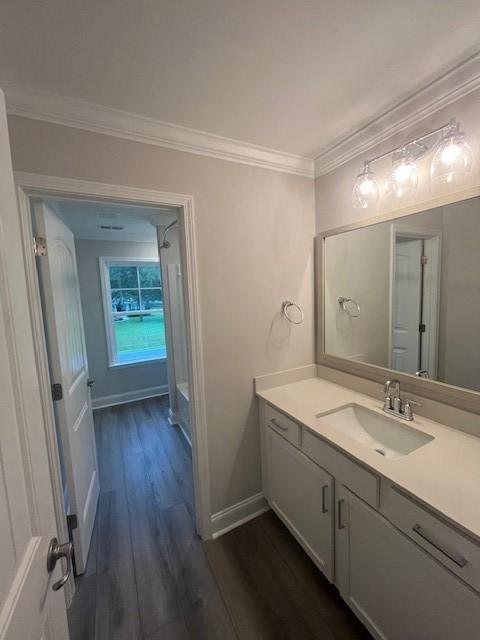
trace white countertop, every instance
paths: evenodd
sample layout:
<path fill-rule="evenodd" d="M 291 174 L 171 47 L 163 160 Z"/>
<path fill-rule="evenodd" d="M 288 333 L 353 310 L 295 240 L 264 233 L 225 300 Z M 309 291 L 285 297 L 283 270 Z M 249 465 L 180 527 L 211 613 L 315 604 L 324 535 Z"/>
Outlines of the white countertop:
<path fill-rule="evenodd" d="M 406 456 L 388 460 L 322 421 L 316 414 L 334 409 L 350 403 L 356 403 L 382 413 L 382 397 L 377 400 L 320 378 L 312 378 L 256 392 L 258 396 L 374 471 L 399 486 L 442 515 L 449 519 L 480 540 L 480 439 L 417 415 L 409 425 L 435 437 L 432 441 Z"/>

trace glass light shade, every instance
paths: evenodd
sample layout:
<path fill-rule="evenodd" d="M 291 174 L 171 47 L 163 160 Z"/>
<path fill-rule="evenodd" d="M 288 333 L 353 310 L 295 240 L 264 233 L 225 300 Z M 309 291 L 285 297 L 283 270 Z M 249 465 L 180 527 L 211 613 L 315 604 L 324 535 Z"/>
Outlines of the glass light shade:
<path fill-rule="evenodd" d="M 465 134 L 460 132 L 458 123 L 453 123 L 442 138 L 438 145 L 431 163 L 430 171 L 431 181 L 436 182 L 451 183 L 465 176 L 470 171 L 472 163 L 472 153 L 467 141 Z"/>
<path fill-rule="evenodd" d="M 367 164 L 362 171 L 358 175 L 356 179 L 352 193 L 352 203 L 354 208 L 366 208 L 376 203 L 379 196 L 379 188 L 373 170 L 372 172 Z"/>
<path fill-rule="evenodd" d="M 395 156 L 394 156 L 390 178 L 387 184 L 387 191 L 399 197 L 401 197 L 408 191 L 417 187 L 418 181 L 417 171 L 414 159 L 406 150 L 403 150 Z"/>

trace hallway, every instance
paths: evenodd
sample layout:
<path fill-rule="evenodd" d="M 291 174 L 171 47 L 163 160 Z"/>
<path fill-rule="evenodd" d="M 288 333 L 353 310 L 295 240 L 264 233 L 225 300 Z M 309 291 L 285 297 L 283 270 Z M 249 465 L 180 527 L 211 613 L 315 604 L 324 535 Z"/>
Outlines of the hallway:
<path fill-rule="evenodd" d="M 164 397 L 97 410 L 95 416 L 101 487 L 100 499 L 86 573 L 77 580 L 77 593 L 68 613 L 72 640 L 158 640 L 193 638 L 229 639 L 235 637 L 232 626 L 193 524 L 193 489 L 190 450 L 178 430 L 167 422 L 168 403 Z"/>
<path fill-rule="evenodd" d="M 231 640 L 367 640 L 370 636 L 273 513 L 269 512 L 216 540 L 202 543 L 194 532 L 191 452 L 179 430 L 167 422 L 168 403 L 166 396 L 95 411 L 95 418 L 101 485 L 101 494 L 86 573 L 77 580 L 77 591 L 68 615 L 72 640 Z"/>

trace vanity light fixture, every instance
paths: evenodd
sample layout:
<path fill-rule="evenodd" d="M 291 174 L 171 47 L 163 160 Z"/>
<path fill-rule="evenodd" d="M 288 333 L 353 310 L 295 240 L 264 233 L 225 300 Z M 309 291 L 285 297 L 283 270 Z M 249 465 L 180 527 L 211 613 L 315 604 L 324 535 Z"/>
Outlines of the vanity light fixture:
<path fill-rule="evenodd" d="M 403 196 L 406 191 L 416 188 L 418 183 L 417 169 L 413 155 L 408 151 L 405 146 L 399 151 L 392 154 L 392 170 L 390 179 L 387 185 L 387 190 L 399 197 Z"/>
<path fill-rule="evenodd" d="M 431 163 L 430 172 L 432 182 L 443 182 L 450 183 L 459 178 L 470 171 L 472 163 L 472 153 L 470 147 L 467 142 L 465 134 L 459 131 L 459 123 L 452 119 L 438 145 Z"/>
<path fill-rule="evenodd" d="M 430 177 L 433 182 L 442 182 L 451 183 L 460 178 L 470 171 L 472 163 L 472 153 L 464 133 L 460 131 L 459 123 L 453 118 L 446 124 L 387 152 L 365 161 L 363 170 L 357 175 L 352 194 L 352 203 L 354 208 L 367 208 L 375 204 L 379 197 L 379 189 L 375 174 L 371 168 L 371 164 L 392 156 L 392 171 L 386 186 L 386 192 L 401 198 L 406 192 L 417 187 L 418 181 L 416 162 L 434 149 L 434 154 L 430 167 Z"/>
<path fill-rule="evenodd" d="M 368 162 L 366 162 L 362 171 L 357 176 L 352 194 L 352 200 L 354 208 L 366 208 L 376 202 L 379 196 L 379 189 L 374 172 L 371 170 Z"/>

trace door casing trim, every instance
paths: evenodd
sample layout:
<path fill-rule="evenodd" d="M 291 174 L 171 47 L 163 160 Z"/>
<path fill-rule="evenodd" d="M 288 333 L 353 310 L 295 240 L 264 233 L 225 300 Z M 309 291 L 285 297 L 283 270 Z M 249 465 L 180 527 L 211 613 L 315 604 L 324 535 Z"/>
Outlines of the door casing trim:
<path fill-rule="evenodd" d="M 30 210 L 30 198 L 35 197 L 65 198 L 115 202 L 155 206 L 167 205 L 177 208 L 179 218 L 181 259 L 184 267 L 184 286 L 188 359 L 188 370 L 190 381 L 190 402 L 192 433 L 192 450 L 196 525 L 198 533 L 205 539 L 211 538 L 211 507 L 209 477 L 204 368 L 196 238 L 195 228 L 196 222 L 193 197 L 188 195 L 37 174 L 14 172 L 18 200 L 27 289 L 29 298 L 31 326 L 34 337 L 38 377 L 42 400 L 42 408 L 50 459 L 51 473 L 58 532 L 62 539 L 68 539 L 53 409 L 51 400 L 48 362 L 37 273 L 32 244 L 33 231 Z M 74 585 L 68 582 L 64 591 L 68 607 L 74 594 Z"/>

